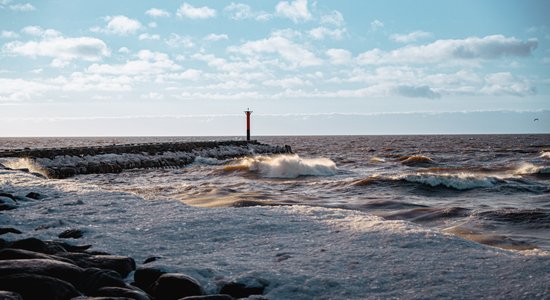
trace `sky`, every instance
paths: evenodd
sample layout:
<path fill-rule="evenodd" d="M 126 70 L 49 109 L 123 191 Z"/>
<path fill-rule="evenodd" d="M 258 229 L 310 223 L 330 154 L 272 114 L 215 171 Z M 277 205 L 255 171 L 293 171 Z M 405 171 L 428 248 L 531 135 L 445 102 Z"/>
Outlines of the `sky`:
<path fill-rule="evenodd" d="M 241 135 L 245 133 L 244 109 L 252 110 L 252 135 L 267 135 L 538 133 L 550 133 L 550 40 L 549 1 L 522 0 L 400 1 L 327 0 L 249 1 L 166 1 L 0 0 L 0 136 L 102 136 Z"/>

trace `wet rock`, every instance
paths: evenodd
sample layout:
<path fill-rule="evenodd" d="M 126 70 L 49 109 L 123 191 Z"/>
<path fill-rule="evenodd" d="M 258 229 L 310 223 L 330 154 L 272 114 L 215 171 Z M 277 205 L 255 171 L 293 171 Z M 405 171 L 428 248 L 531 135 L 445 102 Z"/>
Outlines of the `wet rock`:
<path fill-rule="evenodd" d="M 234 300 L 235 298 L 229 295 L 225 294 L 219 294 L 215 295 L 211 295 L 193 296 L 185 297 L 178 300 Z"/>
<path fill-rule="evenodd" d="M 83 273 L 83 269 L 77 266 L 64 262 L 48 259 L 17 259 L 13 260 L 4 260 L 0 261 L 0 276 L 7 276 L 24 273 L 52 277 L 57 278 L 75 285 L 78 284 L 82 273 Z"/>
<path fill-rule="evenodd" d="M 122 277 L 126 277 L 131 271 L 135 270 L 136 266 L 134 259 L 130 257 L 110 255 L 92 255 L 85 253 L 59 253 L 59 256 L 71 259 L 79 266 L 83 268 L 91 268 L 93 267 L 103 269 L 109 269 L 118 272 Z"/>
<path fill-rule="evenodd" d="M 236 298 L 244 298 L 248 297 L 252 295 L 260 295 L 264 292 L 265 286 L 248 286 L 242 283 L 231 282 L 224 285 L 220 290 L 220 294 L 227 294 L 232 296 Z"/>
<path fill-rule="evenodd" d="M 7 248 L 0 250 L 0 260 L 26 259 L 50 259 L 64 262 L 74 264 L 72 260 L 60 257 L 53 255 L 51 255 L 20 249 Z"/>
<path fill-rule="evenodd" d="M 90 295 L 96 293 L 100 289 L 104 287 L 126 287 L 126 285 L 119 273 L 111 270 L 105 270 L 97 268 L 89 268 L 84 270 L 80 282 L 77 286 L 78 289 L 84 293 Z"/>
<path fill-rule="evenodd" d="M 78 297 L 70 299 L 73 300 L 132 300 L 134 299 L 123 297 L 94 297 L 84 296 L 80 296 Z"/>
<path fill-rule="evenodd" d="M 6 234 L 8 233 L 21 234 L 22 232 L 14 228 L 10 227 L 0 227 L 0 235 Z"/>
<path fill-rule="evenodd" d="M 26 300 L 42 300 L 46 299 L 53 300 L 61 300 L 70 299 L 82 295 L 70 283 L 53 277 L 31 274 L 21 273 L 23 274 L 16 274 L 0 277 L 0 289 L 15 292 L 21 295 Z"/>
<path fill-rule="evenodd" d="M 112 297 L 123 297 L 132 299 L 137 300 L 150 300 L 149 296 L 143 292 L 126 288 L 116 287 L 103 287 L 105 288 L 101 288 L 93 295 L 97 296 Z"/>
<path fill-rule="evenodd" d="M 0 299 L 3 300 L 23 300 L 23 299 L 20 294 L 14 292 L 8 291 L 0 291 Z"/>
<path fill-rule="evenodd" d="M 0 192 L 0 197 L 4 197 L 9 198 L 15 201 L 16 201 L 16 197 L 13 195 L 8 193 Z"/>
<path fill-rule="evenodd" d="M 8 197 L 0 196 L 0 211 L 11 210 L 17 208 L 17 202 L 13 199 Z"/>
<path fill-rule="evenodd" d="M 92 247 L 92 245 L 74 245 L 64 242 L 53 242 L 59 245 L 65 249 L 69 252 L 75 252 L 80 253 L 85 251 Z"/>
<path fill-rule="evenodd" d="M 38 193 L 34 192 L 29 192 L 31 193 L 28 193 L 25 197 L 36 200 L 38 200 L 42 198 L 42 195 Z"/>
<path fill-rule="evenodd" d="M 150 293 L 154 283 L 156 282 L 159 277 L 167 272 L 161 270 L 157 268 L 149 267 L 141 267 L 136 270 L 134 274 L 134 281 L 133 285 L 134 285 L 149 293 Z"/>
<path fill-rule="evenodd" d="M 77 239 L 82 237 L 83 236 L 83 232 L 82 230 L 74 229 L 69 229 L 64 231 L 57 236 L 60 238 L 70 238 Z"/>
<path fill-rule="evenodd" d="M 152 294 L 156 300 L 175 300 L 186 297 L 191 296 L 197 296 L 204 295 L 204 292 L 198 281 L 191 277 L 183 274 L 175 273 L 167 273 L 160 276 L 155 283 L 152 288 Z"/>
<path fill-rule="evenodd" d="M 162 257 L 156 256 L 151 256 L 147 258 L 146 258 L 143 263 L 143 264 L 147 264 L 148 263 L 153 262 L 161 258 Z"/>
<path fill-rule="evenodd" d="M 9 246 L 12 248 L 21 249 L 48 254 L 54 254 L 68 251 L 60 243 L 52 242 L 50 241 L 46 242 L 36 238 L 28 238 L 15 241 Z"/>

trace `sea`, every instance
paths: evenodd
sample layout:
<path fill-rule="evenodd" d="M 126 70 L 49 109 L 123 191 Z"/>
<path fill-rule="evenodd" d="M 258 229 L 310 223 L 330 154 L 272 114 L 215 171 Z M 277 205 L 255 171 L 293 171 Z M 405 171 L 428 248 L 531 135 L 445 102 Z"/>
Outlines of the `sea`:
<path fill-rule="evenodd" d="M 361 211 L 391 220 L 404 220 L 490 246 L 520 251 L 533 249 L 550 250 L 550 135 L 393 135 L 389 136 L 263 136 L 255 137 L 259 142 L 275 145 L 291 145 L 294 154 L 243 157 L 225 160 L 198 157 L 193 164 L 177 168 L 147 169 L 134 169 L 115 174 L 89 174 L 63 179 L 93 186 L 102 191 L 131 193 L 149 201 L 180 201 L 191 206 L 216 207 L 285 206 L 300 205 Z M 63 137 L 59 138 L 0 138 L 0 149 L 89 146 L 123 144 L 217 140 L 237 140 L 243 137 Z"/>

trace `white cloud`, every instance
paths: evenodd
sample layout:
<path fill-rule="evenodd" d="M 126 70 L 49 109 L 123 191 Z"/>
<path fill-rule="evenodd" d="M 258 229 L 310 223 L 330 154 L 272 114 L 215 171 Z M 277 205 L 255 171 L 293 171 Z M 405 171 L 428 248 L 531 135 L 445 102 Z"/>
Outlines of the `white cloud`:
<path fill-rule="evenodd" d="M 160 36 L 157 34 L 156 34 L 142 33 L 144 34 L 140 34 L 138 38 L 140 40 L 160 40 Z"/>
<path fill-rule="evenodd" d="M 22 27 L 21 32 L 28 35 L 46 38 L 49 38 L 61 36 L 61 34 L 59 31 L 52 29 L 44 29 L 38 26 L 27 26 L 23 28 Z"/>
<path fill-rule="evenodd" d="M 195 7 L 187 3 L 183 3 L 178 9 L 176 13 L 178 17 L 186 17 L 192 19 L 204 19 L 214 17 L 216 16 L 216 10 L 208 7 L 207 6 L 199 7 Z"/>
<path fill-rule="evenodd" d="M 399 85 L 394 88 L 394 92 L 399 95 L 406 97 L 417 98 L 427 98 L 434 99 L 439 98 L 442 96 L 433 90 L 433 89 L 426 85 L 420 86 Z"/>
<path fill-rule="evenodd" d="M 44 71 L 43 70 L 42 68 L 37 68 L 39 69 L 34 69 L 30 71 L 32 74 L 40 74 Z"/>
<path fill-rule="evenodd" d="M 263 84 L 267 86 L 271 86 L 283 88 L 285 89 L 299 87 L 311 85 L 311 82 L 297 77 L 287 77 L 289 78 L 277 79 L 273 79 L 264 81 Z"/>
<path fill-rule="evenodd" d="M 128 91 L 132 90 L 132 85 L 133 79 L 127 76 L 106 76 L 99 74 L 90 74 L 79 72 L 74 72 L 69 77 L 61 76 L 55 78 L 50 81 L 64 91 L 78 92 L 93 91 L 103 91 L 107 92 L 122 91 Z"/>
<path fill-rule="evenodd" d="M 329 14 L 321 16 L 320 23 L 322 24 L 335 26 L 340 27 L 344 25 L 344 20 L 343 16 L 340 12 L 335 10 Z"/>
<path fill-rule="evenodd" d="M 157 28 L 158 26 L 159 25 L 155 22 L 150 22 L 146 25 L 150 28 Z"/>
<path fill-rule="evenodd" d="M 536 93 L 536 88 L 530 84 L 527 80 L 515 77 L 511 73 L 507 72 L 501 72 L 490 74 L 485 76 L 485 86 L 481 90 L 481 92 L 486 94 L 493 95 L 508 95 L 521 96 L 532 95 Z"/>
<path fill-rule="evenodd" d="M 272 53 L 277 54 L 292 65 L 294 67 L 298 66 L 303 67 L 314 66 L 322 64 L 322 60 L 318 58 L 311 52 L 301 45 L 297 44 L 282 36 L 271 36 L 270 38 L 247 42 L 241 46 L 228 48 L 230 52 L 232 52 L 252 56 L 264 53 Z"/>
<path fill-rule="evenodd" d="M 350 63 L 352 60 L 352 53 L 347 50 L 343 49 L 327 49 L 326 54 L 329 58 L 331 63 L 337 65 L 341 65 Z"/>
<path fill-rule="evenodd" d="M 173 33 L 171 34 L 170 34 L 169 38 L 165 39 L 165 43 L 169 46 L 175 48 L 181 47 L 186 48 L 190 48 L 194 47 L 194 44 L 191 37 L 178 35 L 178 34 Z"/>
<path fill-rule="evenodd" d="M 370 23 L 371 32 L 372 31 L 377 31 L 377 30 L 382 28 L 384 27 L 384 23 L 378 20 L 375 20 Z"/>
<path fill-rule="evenodd" d="M 62 62 L 68 62 L 77 59 L 89 61 L 97 61 L 105 57 L 110 55 L 110 51 L 102 40 L 95 38 L 88 37 L 66 38 L 59 36 L 47 37 L 40 41 L 29 41 L 25 43 L 18 41 L 7 43 L 2 47 L 3 52 L 8 54 L 35 57 L 43 56 L 53 58 L 55 65 L 60 66 Z"/>
<path fill-rule="evenodd" d="M 31 99 L 34 96 L 40 95 L 45 92 L 55 89 L 55 86 L 50 85 L 33 81 L 26 80 L 22 79 L 0 78 L 0 102 L 7 101 L 5 102 L 19 101 Z"/>
<path fill-rule="evenodd" d="M 260 11 L 253 11 L 249 5 L 241 3 L 236 3 L 232 2 L 224 8 L 224 12 L 233 20 L 238 20 L 253 19 L 259 21 L 265 21 L 270 20 L 272 16 L 266 12 Z"/>
<path fill-rule="evenodd" d="M 308 33 L 312 38 L 318 40 L 322 40 L 326 38 L 326 37 L 337 40 L 342 38 L 346 31 L 345 29 L 335 28 L 337 29 L 330 29 L 326 27 L 316 27 L 318 28 L 311 29 Z"/>
<path fill-rule="evenodd" d="M 403 43 L 407 43 L 414 42 L 420 39 L 424 39 L 429 38 L 433 36 L 432 33 L 427 32 L 423 31 L 416 31 L 406 34 L 394 34 L 390 35 L 390 39 L 396 42 Z"/>
<path fill-rule="evenodd" d="M 91 28 L 91 31 L 96 32 L 101 32 L 109 34 L 122 35 L 122 36 L 134 34 L 138 31 L 143 27 L 141 23 L 134 19 L 129 18 L 123 15 L 119 15 L 115 16 L 108 16 L 104 18 L 107 23 L 104 28 L 97 27 Z"/>
<path fill-rule="evenodd" d="M 291 19 L 293 22 L 297 23 L 301 21 L 307 21 L 313 18 L 308 8 L 308 0 L 295 0 L 291 2 L 289 1 L 283 1 L 279 2 L 276 6 L 276 12 L 279 16 Z"/>
<path fill-rule="evenodd" d="M 169 17 L 170 15 L 170 13 L 168 11 L 161 9 L 156 8 L 152 8 L 148 10 L 144 13 L 152 17 Z"/>
<path fill-rule="evenodd" d="M 164 74 L 162 75 L 162 79 L 173 80 L 187 80 L 196 81 L 200 79 L 202 75 L 202 71 L 201 70 L 193 69 L 188 69 L 188 70 L 178 73 L 174 73 Z"/>
<path fill-rule="evenodd" d="M 207 41 L 214 41 L 227 40 L 229 38 L 227 34 L 216 34 L 212 33 L 204 37 L 203 39 Z"/>
<path fill-rule="evenodd" d="M 22 3 L 18 3 L 16 4 L 10 5 L 9 8 L 14 11 L 27 12 L 36 10 L 36 9 L 32 4 L 28 3 L 20 4 Z"/>
<path fill-rule="evenodd" d="M 111 65 L 109 64 L 93 64 L 86 69 L 87 73 L 118 75 L 136 75 L 157 74 L 161 74 L 170 71 L 178 71 L 181 67 L 174 62 L 164 53 L 154 52 L 147 50 L 141 50 L 136 55 L 137 59 L 128 61 L 124 64 Z"/>
<path fill-rule="evenodd" d="M 119 54 L 120 53 L 124 53 L 126 54 L 130 52 L 130 50 L 126 47 L 122 47 L 118 49 Z"/>
<path fill-rule="evenodd" d="M 472 37 L 460 40 L 438 40 L 432 43 L 426 45 L 405 47 L 390 51 L 385 51 L 378 49 L 374 49 L 363 53 L 358 56 L 358 62 L 362 64 L 388 64 L 411 63 L 421 64 L 430 63 L 447 63 L 454 60 L 462 61 L 473 60 L 482 60 L 495 59 L 507 56 L 517 56 L 521 57 L 531 55 L 533 50 L 537 47 L 538 43 L 536 40 L 521 41 L 513 37 L 506 37 L 502 35 L 494 35 L 481 38 L 477 37 Z"/>
<path fill-rule="evenodd" d="M 18 38 L 19 36 L 20 35 L 15 32 L 11 31 L 2 30 L 0 36 L 2 38 L 7 38 L 9 39 Z"/>

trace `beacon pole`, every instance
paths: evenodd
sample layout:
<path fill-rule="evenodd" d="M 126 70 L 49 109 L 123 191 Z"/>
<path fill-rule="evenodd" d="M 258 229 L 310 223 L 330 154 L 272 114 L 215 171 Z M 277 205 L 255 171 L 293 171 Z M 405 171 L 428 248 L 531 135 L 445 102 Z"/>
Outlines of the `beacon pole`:
<path fill-rule="evenodd" d="M 247 141 L 250 141 L 250 116 L 252 112 L 252 111 L 248 110 L 250 109 L 248 107 L 246 112 L 245 110 L 246 118 L 246 125 L 247 131 L 246 129 L 247 137 Z"/>

